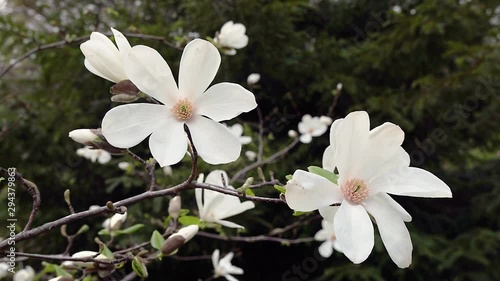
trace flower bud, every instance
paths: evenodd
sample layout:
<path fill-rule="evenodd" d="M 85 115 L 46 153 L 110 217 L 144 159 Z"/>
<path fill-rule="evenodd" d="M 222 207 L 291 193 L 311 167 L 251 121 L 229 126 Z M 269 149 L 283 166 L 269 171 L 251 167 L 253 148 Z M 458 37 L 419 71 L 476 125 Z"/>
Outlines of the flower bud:
<path fill-rule="evenodd" d="M 103 260 L 108 259 L 107 257 L 102 254 L 98 254 L 97 252 L 93 251 L 81 251 L 72 255 L 72 258 L 91 258 L 95 256 L 97 256 L 93 259 L 98 259 Z M 72 263 L 72 265 L 82 267 L 91 267 L 93 266 L 93 262 L 79 262 L 77 261 Z M 69 264 L 65 265 L 68 266 Z"/>
<path fill-rule="evenodd" d="M 254 161 L 256 159 L 257 155 L 258 154 L 253 151 L 247 151 L 246 150 L 245 155 L 248 159 L 250 161 Z"/>
<path fill-rule="evenodd" d="M 176 196 L 170 200 L 169 203 L 168 212 L 170 216 L 176 220 L 179 216 L 179 215 L 181 208 L 181 198 L 180 196 Z"/>
<path fill-rule="evenodd" d="M 122 80 L 110 88 L 110 93 L 114 96 L 110 97 L 113 102 L 118 102 L 129 103 L 137 100 L 139 97 L 140 90 L 129 80 Z"/>
<path fill-rule="evenodd" d="M 288 136 L 291 138 L 295 138 L 299 135 L 298 134 L 295 130 L 289 130 L 288 132 Z"/>
<path fill-rule="evenodd" d="M 342 90 L 343 86 L 343 84 L 342 83 L 338 83 L 336 87 L 337 91 L 338 91 Z"/>
<path fill-rule="evenodd" d="M 70 132 L 69 133 L 69 137 L 73 139 L 76 142 L 87 145 L 91 145 L 94 141 L 98 141 L 101 139 L 90 129 L 77 129 Z"/>
<path fill-rule="evenodd" d="M 166 176 L 172 176 L 173 172 L 171 166 L 170 166 L 166 165 L 168 166 L 163 167 L 163 171 Z"/>
<path fill-rule="evenodd" d="M 126 153 L 126 149 L 120 148 L 115 147 L 108 143 L 104 136 L 103 137 L 102 131 L 99 127 L 98 129 L 90 129 L 90 131 L 98 137 L 98 138 L 88 143 L 84 143 L 94 149 L 101 149 L 106 151 L 112 154 L 122 154 Z"/>
<path fill-rule="evenodd" d="M 261 77 L 260 74 L 256 73 L 253 73 L 248 76 L 247 81 L 248 85 L 252 85 L 257 84 Z"/>
<path fill-rule="evenodd" d="M 176 233 L 172 235 L 168 238 L 167 239 L 161 249 L 161 251 L 164 255 L 168 255 L 172 254 L 196 235 L 200 228 L 196 225 L 189 225 L 189 226 L 182 228 Z"/>
<path fill-rule="evenodd" d="M 121 214 L 118 213 L 114 215 L 109 219 L 109 225 L 108 223 L 107 228 L 111 231 L 118 230 L 121 226 L 124 221 L 125 223 L 125 221 L 127 217 L 127 213 Z"/>

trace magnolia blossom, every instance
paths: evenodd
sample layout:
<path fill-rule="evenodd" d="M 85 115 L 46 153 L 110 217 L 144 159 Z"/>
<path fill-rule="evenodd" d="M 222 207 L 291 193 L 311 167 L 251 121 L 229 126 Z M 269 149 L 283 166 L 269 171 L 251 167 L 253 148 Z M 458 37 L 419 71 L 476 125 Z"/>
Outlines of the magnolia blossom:
<path fill-rule="evenodd" d="M 240 49 L 246 47 L 248 43 L 248 36 L 244 33 L 246 32 L 246 28 L 243 24 L 239 23 L 233 23 L 233 21 L 227 21 L 221 28 L 220 32 L 217 33 L 213 41 L 223 48 L 223 52 L 227 55 L 236 55 L 236 49 Z"/>
<path fill-rule="evenodd" d="M 26 267 L 16 272 L 13 277 L 13 281 L 33 281 L 35 277 L 35 272 L 33 268 L 29 266 Z"/>
<path fill-rule="evenodd" d="M 178 163 L 186 154 L 188 142 L 184 129 L 184 124 L 188 127 L 199 156 L 209 164 L 222 164 L 234 161 L 240 156 L 241 144 L 228 128 L 218 122 L 231 119 L 244 112 L 248 112 L 257 106 L 254 95 L 239 85 L 231 83 L 220 83 L 207 88 L 214 78 L 221 62 L 220 54 L 210 42 L 196 38 L 186 46 L 181 57 L 179 76 L 179 86 L 177 86 L 169 66 L 157 51 L 151 48 L 139 45 L 132 48 L 125 60 L 125 71 L 130 80 L 143 92 L 157 100 L 162 104 L 126 104 L 115 107 L 106 113 L 102 122 L 102 132 L 107 141 L 115 147 L 128 148 L 136 145 L 149 136 L 149 145 L 152 155 L 162 167 Z"/>
<path fill-rule="evenodd" d="M 234 136 L 238 137 L 238 140 L 239 138 L 241 144 L 249 144 L 252 140 L 253 139 L 249 136 L 243 136 L 243 126 L 240 124 L 237 123 L 229 127 L 228 128 L 230 129 Z"/>
<path fill-rule="evenodd" d="M 291 138 L 296 138 L 298 135 L 297 131 L 293 130 L 289 130 L 288 132 L 288 136 Z"/>
<path fill-rule="evenodd" d="M 219 250 L 217 248 L 212 255 L 212 261 L 214 268 L 214 276 L 215 278 L 219 277 L 223 277 L 230 281 L 239 281 L 230 274 L 242 275 L 244 273 L 243 269 L 242 269 L 231 264 L 231 261 L 234 255 L 235 254 L 231 252 L 219 260 L 220 254 Z"/>
<path fill-rule="evenodd" d="M 100 149 L 91 149 L 90 147 L 86 146 L 86 147 L 78 149 L 77 148 L 76 154 L 79 156 L 86 158 L 90 160 L 95 164 L 96 160 L 101 164 L 105 164 L 111 160 L 111 154 L 108 152 L 104 150 Z"/>
<path fill-rule="evenodd" d="M 387 194 L 421 197 L 452 197 L 451 190 L 445 183 L 431 173 L 422 169 L 409 167 L 410 159 L 408 154 L 401 146 L 404 139 L 404 133 L 399 126 L 387 122 L 370 131 L 369 116 L 364 110 L 348 114 L 344 119 L 337 120 L 331 125 L 330 146 L 325 150 L 323 158 L 323 168 L 332 172 L 337 169 L 339 173 L 338 184 L 333 183 L 327 179 L 318 175 L 300 170 L 296 171 L 286 186 L 286 199 L 288 206 L 297 211 L 312 211 L 318 209 L 323 217 L 334 225 L 334 231 L 341 250 L 353 263 L 362 263 L 369 255 L 374 245 L 374 230 L 369 214 L 375 219 L 384 245 L 393 261 L 401 268 L 408 267 L 411 263 L 412 244 L 405 222 L 411 221 L 411 216 L 395 201 Z M 330 205 L 341 203 L 338 212 Z"/>
<path fill-rule="evenodd" d="M 199 188 L 195 190 L 196 200 L 198 206 L 200 219 L 203 221 L 217 223 L 230 228 L 243 228 L 245 227 L 223 219 L 239 214 L 247 210 L 254 208 L 255 204 L 251 201 L 241 202 L 239 198 L 237 197 L 206 189 L 203 190 Z M 222 177 L 224 177 L 226 183 L 229 183 L 227 173 L 221 170 L 214 170 L 206 178 L 205 183 L 219 186 L 223 186 Z M 203 182 L 203 176 L 201 173 L 198 182 Z M 228 189 L 234 190 L 233 186 L 227 186 Z"/>
<path fill-rule="evenodd" d="M 257 153 L 253 151 L 247 151 L 246 150 L 245 155 L 249 161 L 254 161 L 257 157 Z"/>
<path fill-rule="evenodd" d="M 10 267 L 8 264 L 4 262 L 0 262 L 0 279 L 1 279 L 7 276 L 8 274 L 8 270 Z M 1 242 L 4 239 L 0 239 Z"/>
<path fill-rule="evenodd" d="M 253 73 L 249 75 L 247 79 L 247 84 L 249 85 L 253 85 L 257 83 L 259 82 L 257 81 L 259 81 L 261 77 L 259 73 Z"/>
<path fill-rule="evenodd" d="M 301 143 L 309 143 L 312 141 L 312 137 L 317 137 L 323 135 L 326 131 L 328 127 L 324 120 L 321 120 L 320 117 L 312 117 L 308 113 L 302 117 L 302 121 L 298 125 L 298 129 L 301 134 L 300 139 Z"/>
<path fill-rule="evenodd" d="M 127 217 L 127 213 L 122 214 L 117 213 L 112 216 L 112 217 L 107 219 L 103 222 L 102 227 L 107 229 L 110 231 L 114 231 L 120 229 L 121 225 L 125 222 Z"/>
<path fill-rule="evenodd" d="M 128 162 L 119 162 L 118 164 L 118 168 L 122 170 L 127 171 L 132 165 Z"/>
<path fill-rule="evenodd" d="M 89 40 L 81 44 L 80 48 L 85 57 L 84 65 L 87 69 L 94 74 L 108 80 L 116 83 L 128 79 L 124 67 L 124 60 L 131 48 L 130 44 L 123 34 L 111 27 L 118 49 L 107 36 L 98 32 L 92 32 Z"/>
<path fill-rule="evenodd" d="M 330 257 L 333 252 L 333 249 L 338 250 L 336 251 L 342 252 L 339 244 L 336 238 L 333 225 L 333 217 L 339 207 L 333 207 L 331 212 L 327 215 L 333 215 L 327 219 L 322 220 L 322 229 L 317 232 L 314 237 L 316 241 L 325 241 L 321 245 L 318 250 L 320 255 L 326 258 Z"/>

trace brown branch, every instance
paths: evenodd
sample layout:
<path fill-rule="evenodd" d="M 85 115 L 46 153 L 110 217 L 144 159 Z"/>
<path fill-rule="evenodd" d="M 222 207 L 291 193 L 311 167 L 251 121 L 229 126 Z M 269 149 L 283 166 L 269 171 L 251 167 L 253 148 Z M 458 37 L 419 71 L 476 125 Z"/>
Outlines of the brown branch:
<path fill-rule="evenodd" d="M 237 236 L 224 236 L 217 234 L 210 233 L 202 231 L 199 231 L 197 235 L 204 237 L 221 240 L 226 241 L 232 241 L 252 243 L 265 241 L 270 242 L 275 242 L 289 244 L 295 244 L 304 243 L 308 242 L 315 241 L 313 237 L 305 238 L 289 239 L 269 236 L 263 235 L 243 237 Z"/>
<path fill-rule="evenodd" d="M 201 183 L 195 182 L 197 183 L 192 183 L 193 188 L 203 188 L 215 191 L 221 193 L 238 197 L 247 199 L 253 201 L 257 201 L 269 203 L 276 203 L 281 204 L 286 202 L 280 199 L 276 198 L 271 198 L 256 196 L 251 196 L 244 194 L 238 192 L 238 191 L 231 189 L 205 183 Z"/>
<path fill-rule="evenodd" d="M 52 255 L 38 254 L 19 252 L 14 252 L 16 256 L 22 257 L 26 257 L 32 259 L 44 260 L 61 261 L 87 262 L 92 262 L 100 264 L 117 264 L 128 261 L 133 259 L 133 256 L 125 256 L 115 259 L 97 259 L 93 257 L 74 258 L 70 256 L 62 255 Z M 2 253 L 6 255 L 11 252 L 5 251 Z"/>
<path fill-rule="evenodd" d="M 192 261 L 205 260 L 209 260 L 211 259 L 211 255 L 207 255 L 191 256 L 181 256 L 174 255 L 170 256 L 167 256 L 167 258 L 171 258 L 176 260 L 185 261 Z"/>

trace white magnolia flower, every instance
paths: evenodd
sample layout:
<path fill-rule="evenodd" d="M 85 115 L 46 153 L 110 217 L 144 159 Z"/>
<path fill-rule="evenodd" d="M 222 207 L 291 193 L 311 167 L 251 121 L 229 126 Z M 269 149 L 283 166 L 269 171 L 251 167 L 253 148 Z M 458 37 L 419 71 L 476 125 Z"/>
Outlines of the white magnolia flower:
<path fill-rule="evenodd" d="M 247 151 L 246 150 L 245 155 L 249 161 L 254 161 L 257 157 L 257 153 L 253 151 Z"/>
<path fill-rule="evenodd" d="M 323 135 L 326 131 L 328 127 L 319 117 L 311 117 L 308 113 L 302 117 L 302 121 L 298 125 L 298 129 L 301 134 L 300 139 L 301 143 L 309 143 L 312 141 L 312 137 L 317 137 Z"/>
<path fill-rule="evenodd" d="M 445 183 L 431 173 L 422 169 L 409 167 L 410 157 L 401 146 L 404 139 L 404 133 L 399 126 L 387 122 L 370 131 L 369 116 L 364 110 L 348 114 L 344 119 L 337 120 L 331 125 L 330 146 L 325 150 L 323 158 L 323 168 L 333 172 L 335 168 L 339 171 L 338 186 L 321 176 L 300 170 L 296 171 L 286 187 L 286 200 L 290 208 L 299 211 L 310 211 L 319 209 L 321 215 L 326 219 L 333 217 L 334 208 L 329 205 L 342 203 L 333 219 L 334 231 L 341 249 L 348 258 L 355 263 L 362 263 L 369 255 L 374 245 L 374 230 L 369 214 L 375 219 L 383 242 L 392 260 L 401 268 L 408 267 L 411 263 L 412 244 L 405 222 L 411 221 L 411 216 L 395 201 L 387 194 L 421 197 L 452 197 L 451 190 Z"/>
<path fill-rule="evenodd" d="M 236 55 L 236 49 L 240 49 L 246 47 L 248 43 L 248 36 L 244 33 L 246 32 L 246 28 L 243 24 L 239 23 L 233 23 L 233 21 L 227 21 L 221 28 L 220 32 L 217 33 L 213 41 L 218 44 L 222 47 L 228 49 L 223 52 L 227 55 Z"/>
<path fill-rule="evenodd" d="M 119 162 L 118 164 L 118 168 L 122 170 L 127 171 L 131 165 L 129 162 Z"/>
<path fill-rule="evenodd" d="M 7 263 L 3 262 L 0 262 L 0 279 L 5 278 L 8 274 L 8 270 L 10 267 Z M 1 242 L 4 239 L 0 239 Z"/>
<path fill-rule="evenodd" d="M 238 137 L 238 140 L 239 138 L 241 144 L 249 144 L 252 140 L 253 139 L 249 136 L 243 136 L 243 126 L 240 124 L 237 123 L 229 127 L 228 125 L 229 130 L 230 129 L 234 136 Z"/>
<path fill-rule="evenodd" d="M 74 141 L 79 143 L 84 144 L 92 143 L 93 141 L 97 141 L 101 139 L 94 133 L 89 129 L 77 129 L 71 131 L 68 136 L 74 140 Z"/>
<path fill-rule="evenodd" d="M 249 75 L 247 79 L 247 84 L 249 85 L 253 85 L 259 82 L 259 81 L 261 77 L 259 73 L 253 73 Z"/>
<path fill-rule="evenodd" d="M 125 72 L 124 65 L 124 60 L 131 48 L 130 44 L 124 35 L 120 32 L 112 28 L 111 27 L 118 49 L 107 36 L 98 32 L 92 32 L 89 40 L 81 44 L 80 48 L 85 57 L 84 65 L 87 69 L 94 74 L 110 81 L 117 83 L 128 78 Z"/>
<path fill-rule="evenodd" d="M 78 149 L 77 148 L 76 154 L 79 156 L 86 158 L 90 160 L 95 164 L 96 160 L 101 164 L 105 164 L 111 160 L 111 154 L 108 152 L 104 150 L 100 149 L 91 149 L 91 148 L 86 146 L 86 147 Z"/>
<path fill-rule="evenodd" d="M 244 273 L 243 269 L 242 269 L 231 264 L 231 261 L 234 255 L 233 251 L 229 253 L 221 259 L 219 261 L 220 253 L 217 248 L 212 255 L 212 261 L 214 268 L 214 276 L 215 278 L 219 277 L 223 277 L 230 281 L 239 281 L 230 274 L 242 275 Z"/>
<path fill-rule="evenodd" d="M 333 252 L 333 249 L 338 250 L 336 251 L 342 252 L 339 244 L 336 238 L 333 225 L 333 217 L 339 207 L 333 207 L 331 212 L 327 215 L 333 215 L 327 219 L 322 219 L 322 229 L 317 232 L 314 237 L 316 241 L 325 241 L 321 245 L 318 250 L 321 256 L 326 258 L 330 257 Z"/>
<path fill-rule="evenodd" d="M 33 281 L 35 276 L 35 272 L 33 268 L 29 266 L 26 267 L 16 272 L 13 277 L 13 281 Z"/>
<path fill-rule="evenodd" d="M 102 122 L 102 132 L 108 142 L 115 147 L 128 148 L 136 145 L 149 136 L 149 145 L 152 155 L 162 167 L 178 163 L 186 154 L 188 142 L 184 129 L 184 125 L 188 126 L 195 146 L 200 157 L 210 164 L 221 164 L 235 161 L 240 155 L 241 145 L 238 139 L 224 126 L 217 122 L 231 119 L 244 112 L 248 112 L 257 106 L 254 95 L 239 85 L 231 83 L 220 83 L 207 88 L 214 78 L 219 67 L 221 59 L 219 52 L 212 44 L 205 40 L 195 39 L 186 46 L 181 58 L 179 74 L 179 88 L 176 84 L 169 66 L 157 51 L 151 48 L 139 45 L 132 48 L 125 60 L 125 71 L 132 82 L 143 92 L 158 100 L 161 104 L 128 104 L 115 107 L 106 113 Z"/>
<path fill-rule="evenodd" d="M 255 204 L 251 201 L 240 202 L 240 198 L 233 196 L 224 194 L 214 191 L 206 189 L 203 191 L 199 188 L 195 190 L 196 200 L 198 206 L 200 219 L 203 221 L 217 223 L 230 228 L 244 228 L 244 227 L 235 223 L 225 220 L 227 218 L 241 213 L 247 210 L 254 208 Z M 227 184 L 229 181 L 227 174 L 221 170 L 214 170 L 206 178 L 205 183 L 219 186 L 223 186 L 222 177 L 223 176 Z M 198 182 L 202 182 L 203 175 L 201 173 Z M 228 189 L 234 190 L 233 186 L 227 186 Z M 203 193 L 204 197 L 202 200 L 202 194 Z"/>
<path fill-rule="evenodd" d="M 117 213 L 112 216 L 112 217 L 107 219 L 103 222 L 102 227 L 109 230 L 110 231 L 114 231 L 120 229 L 121 225 L 125 222 L 127 217 L 127 213 L 122 214 Z"/>

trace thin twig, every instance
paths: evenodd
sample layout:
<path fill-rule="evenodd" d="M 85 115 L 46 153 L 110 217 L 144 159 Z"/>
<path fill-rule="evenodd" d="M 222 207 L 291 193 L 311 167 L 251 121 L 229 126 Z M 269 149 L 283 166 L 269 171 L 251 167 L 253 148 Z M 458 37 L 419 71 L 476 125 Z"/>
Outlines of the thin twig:
<path fill-rule="evenodd" d="M 269 236 L 263 235 L 244 237 L 238 236 L 224 236 L 217 234 L 210 233 L 202 231 L 199 231 L 197 235 L 209 238 L 221 240 L 226 241 L 232 241 L 252 243 L 259 242 L 263 241 L 274 242 L 289 244 L 293 244 L 304 243 L 314 241 L 314 238 L 311 237 L 305 238 L 289 239 Z"/>
<path fill-rule="evenodd" d="M 275 203 L 282 204 L 287 202 L 277 198 L 271 198 L 256 196 L 251 196 L 244 194 L 238 192 L 238 191 L 231 189 L 205 183 L 192 183 L 193 187 L 198 188 L 203 188 L 234 196 L 247 199 L 253 201 L 257 201 L 269 203 Z"/>
<path fill-rule="evenodd" d="M 262 161 L 263 151 L 263 146 L 264 144 L 263 139 L 264 129 L 263 122 L 264 124 L 262 113 L 259 107 L 256 108 L 256 109 L 258 116 L 259 124 L 258 143 L 258 147 L 257 162 L 261 162 Z"/>
<path fill-rule="evenodd" d="M 94 257 L 90 257 L 74 258 L 69 256 L 63 255 L 52 255 L 38 254 L 19 252 L 14 252 L 16 256 L 23 257 L 27 257 L 31 259 L 47 260 L 58 261 L 64 261 L 87 262 L 92 262 L 102 264 L 117 264 L 131 260 L 134 257 L 126 255 L 122 257 L 115 259 L 97 259 Z M 2 253 L 6 255 L 11 252 L 5 251 Z"/>

